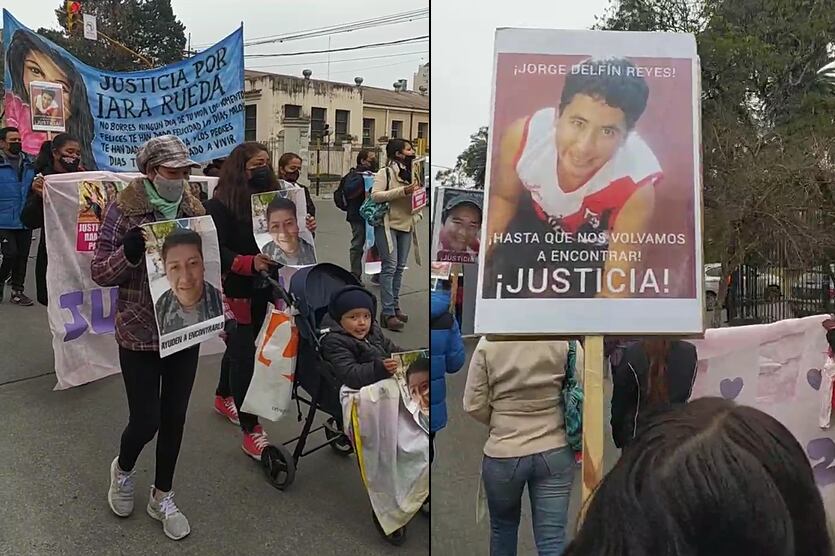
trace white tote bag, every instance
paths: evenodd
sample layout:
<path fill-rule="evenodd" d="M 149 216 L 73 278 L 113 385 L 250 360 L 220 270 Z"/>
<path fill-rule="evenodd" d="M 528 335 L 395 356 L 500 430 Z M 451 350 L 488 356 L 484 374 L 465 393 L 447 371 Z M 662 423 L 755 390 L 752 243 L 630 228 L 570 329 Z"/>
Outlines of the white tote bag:
<path fill-rule="evenodd" d="M 278 421 L 288 413 L 291 403 L 291 397 L 297 358 L 299 337 L 297 329 L 294 325 L 294 317 L 288 313 L 276 310 L 272 306 L 257 339 L 254 374 L 243 403 L 242 411 L 259 416 L 272 421 Z"/>

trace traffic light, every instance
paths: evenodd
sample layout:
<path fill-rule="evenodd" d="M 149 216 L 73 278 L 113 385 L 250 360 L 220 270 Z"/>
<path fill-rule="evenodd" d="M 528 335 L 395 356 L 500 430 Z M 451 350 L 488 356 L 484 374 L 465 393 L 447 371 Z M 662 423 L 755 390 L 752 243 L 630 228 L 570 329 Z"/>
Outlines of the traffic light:
<path fill-rule="evenodd" d="M 68 33 L 72 32 L 74 24 L 80 18 L 81 14 L 81 3 L 77 1 L 69 0 L 66 2 L 67 22 L 67 27 Z"/>

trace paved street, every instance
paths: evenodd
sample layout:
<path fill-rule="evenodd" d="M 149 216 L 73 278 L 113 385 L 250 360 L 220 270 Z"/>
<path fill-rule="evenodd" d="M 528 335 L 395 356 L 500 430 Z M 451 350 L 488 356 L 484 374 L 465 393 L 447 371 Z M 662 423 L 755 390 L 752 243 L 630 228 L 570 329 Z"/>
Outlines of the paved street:
<path fill-rule="evenodd" d="M 155 554 L 232 555 L 340 555 L 427 554 L 429 549 L 429 521 L 419 514 L 409 526 L 407 543 L 397 550 L 381 539 L 372 523 L 370 506 L 354 457 L 342 458 L 325 449 L 301 460 L 294 484 L 283 493 L 268 485 L 259 466 L 240 452 L 240 431 L 213 412 L 213 396 L 218 378 L 220 355 L 201 359 L 174 484 L 178 503 L 191 522 L 192 534 L 178 544 L 165 538 L 160 525 L 144 514 L 149 485 L 153 479 L 154 444 L 148 444 L 137 465 L 137 506 L 131 518 L 119 519 L 112 514 L 106 502 L 110 463 L 117 453 L 119 438 L 127 419 L 127 405 L 120 375 L 67 391 L 53 393 L 52 348 L 44 307 L 14 307 L 6 301 L 0 307 L 0 501 L 0 555 L 151 555 Z M 417 267 L 412 259 L 404 281 L 402 307 L 412 317 L 405 331 L 393 337 L 404 348 L 428 347 L 427 283 L 428 265 Z M 316 248 L 321 260 L 348 266 L 349 227 L 329 197 L 317 200 L 319 219 Z M 273 442 L 296 437 L 301 427 L 293 417 L 279 423 L 264 423 Z M 437 499 L 441 508 L 448 507 L 448 496 L 471 500 L 463 486 Z M 461 526 L 464 538 L 469 520 L 462 514 L 442 532 L 449 538 L 452 526 Z M 28 293 L 34 297 L 34 255 L 37 247 L 33 242 Z M 477 459 L 476 439 L 461 444 L 471 449 L 465 462 Z M 441 462 L 450 457 L 447 443 L 441 449 Z M 422 260 L 428 261 L 427 242 L 422 242 Z M 419 232 L 422 238 L 429 237 L 425 220 Z M 450 441 L 461 433 L 452 431 L 441 440 Z M 448 511 L 443 509 L 439 522 L 450 519 Z"/>
<path fill-rule="evenodd" d="M 468 359 L 461 371 L 453 375 L 447 375 L 447 402 L 449 417 L 448 427 L 439 432 L 436 438 L 435 461 L 432 470 L 432 553 L 447 556 L 466 556 L 489 554 L 489 519 L 486 515 L 482 523 L 476 524 L 476 503 L 483 445 L 487 437 L 487 428 L 468 416 L 461 408 L 469 359 L 476 344 L 477 339 L 466 339 Z M 536 550 L 531 527 L 530 510 L 527 494 L 523 498 L 522 520 L 519 531 L 519 556 L 536 555 Z M 604 465 L 607 472 L 614 464 L 619 452 L 614 446 L 608 425 L 611 394 L 611 381 L 607 379 L 604 383 L 606 398 L 606 442 L 604 454 Z M 580 506 L 580 474 L 578 465 L 570 506 L 569 539 L 575 529 Z"/>

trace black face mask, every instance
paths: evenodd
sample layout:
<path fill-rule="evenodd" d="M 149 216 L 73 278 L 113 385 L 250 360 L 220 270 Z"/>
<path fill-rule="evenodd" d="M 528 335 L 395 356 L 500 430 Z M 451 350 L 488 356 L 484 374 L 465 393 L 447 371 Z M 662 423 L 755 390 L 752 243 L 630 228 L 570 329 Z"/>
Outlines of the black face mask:
<path fill-rule="evenodd" d="M 61 157 L 60 162 L 64 169 L 68 172 L 74 172 L 78 171 L 80 164 L 80 158 L 76 157 Z"/>
<path fill-rule="evenodd" d="M 417 156 L 412 155 L 410 156 L 406 156 L 403 161 L 400 161 L 401 167 L 399 174 L 401 179 L 405 182 L 411 183 L 412 179 L 412 174 L 413 162 Z"/>
<path fill-rule="evenodd" d="M 296 172 L 289 173 L 285 173 L 284 180 L 292 183 L 296 183 L 300 176 L 300 172 L 298 171 L 294 171 Z"/>
<path fill-rule="evenodd" d="M 371 171 L 376 173 L 379 169 L 379 163 L 376 159 L 367 164 L 367 168 Z"/>
<path fill-rule="evenodd" d="M 8 152 L 13 155 L 15 156 L 19 155 L 22 151 L 22 143 L 18 142 L 8 143 Z"/>
<path fill-rule="evenodd" d="M 270 169 L 266 166 L 262 166 L 249 171 L 251 176 L 248 181 L 248 184 L 251 189 L 258 191 L 264 191 L 270 184 Z"/>

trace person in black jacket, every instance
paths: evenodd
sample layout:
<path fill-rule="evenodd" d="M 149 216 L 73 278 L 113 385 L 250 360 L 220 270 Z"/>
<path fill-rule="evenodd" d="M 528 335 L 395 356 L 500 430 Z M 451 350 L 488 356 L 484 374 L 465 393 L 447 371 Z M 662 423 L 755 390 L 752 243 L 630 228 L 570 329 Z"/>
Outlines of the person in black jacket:
<path fill-rule="evenodd" d="M 376 172 L 378 168 L 375 152 L 367 149 L 362 149 L 358 154 L 356 168 L 352 168 L 345 182 L 344 188 L 347 203 L 346 220 L 352 229 L 352 237 L 349 251 L 351 272 L 361 281 L 363 272 L 362 263 L 362 258 L 366 240 L 366 222 L 360 213 L 360 209 L 366 198 L 364 174 L 368 172 Z"/>
<path fill-rule="evenodd" d="M 328 330 L 321 340 L 322 356 L 331 364 L 338 379 L 349 388 L 357 390 L 390 377 L 397 370 L 397 363 L 390 354 L 404 351 L 384 335 L 381 328 L 374 318 L 377 304 L 373 294 L 360 286 L 346 286 L 334 294 L 329 304 L 328 311 L 321 324 L 323 331 Z"/>
<path fill-rule="evenodd" d="M 84 171 L 81 162 L 82 151 L 80 141 L 70 134 L 62 133 L 56 136 L 50 141 L 45 141 L 42 145 L 35 161 L 35 169 L 40 175 L 35 178 L 21 214 L 21 222 L 30 229 L 41 229 L 35 269 L 37 298 L 40 304 L 47 306 L 48 302 L 48 296 L 46 280 L 46 273 L 48 260 L 44 226 L 44 217 L 43 194 L 44 181 L 43 176 Z"/>
<path fill-rule="evenodd" d="M 613 391 L 611 413 L 611 425 L 614 442 L 617 447 L 623 449 L 639 434 L 646 419 L 650 416 L 687 402 L 691 395 L 698 361 L 696 349 L 691 343 L 659 338 L 634 343 L 624 348 L 618 361 L 613 361 Z"/>
<path fill-rule="evenodd" d="M 246 142 L 237 146 L 224 162 L 214 197 L 206 202 L 207 213 L 213 217 L 219 241 L 224 294 L 238 324 L 229 335 L 226 354 L 215 399 L 215 409 L 232 421 L 238 420 L 244 435 L 242 449 L 248 455 L 259 461 L 261 452 L 268 444 L 267 437 L 256 416 L 240 411 L 254 371 L 255 351 L 255 339 L 266 318 L 268 302 L 272 301 L 271 290 L 258 274 L 263 271 L 275 273 L 280 266 L 260 252 L 253 233 L 251 206 L 252 194 L 281 190 L 281 186 L 270 164 L 270 155 L 266 146 L 255 142 Z M 316 223 L 312 215 L 312 205 L 308 204 L 306 226 L 311 232 L 315 231 Z M 229 407 L 230 389 L 234 402 L 234 408 Z"/>

